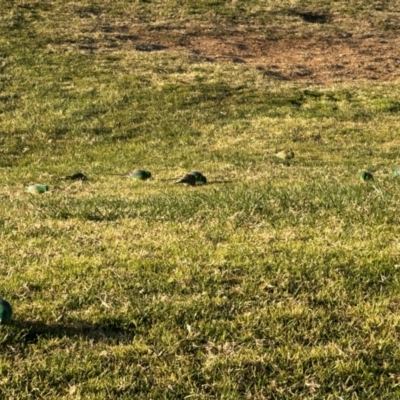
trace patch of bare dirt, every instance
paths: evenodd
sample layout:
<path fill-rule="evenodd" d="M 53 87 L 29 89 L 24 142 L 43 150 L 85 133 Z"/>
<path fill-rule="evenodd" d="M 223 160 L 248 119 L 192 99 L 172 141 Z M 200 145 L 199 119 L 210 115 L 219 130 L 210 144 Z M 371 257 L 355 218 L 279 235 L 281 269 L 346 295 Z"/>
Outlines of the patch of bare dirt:
<path fill-rule="evenodd" d="M 160 50 L 178 52 L 188 52 L 192 54 L 194 60 L 204 60 L 212 62 L 232 62 L 243 63 L 253 66 L 262 72 L 265 76 L 283 80 L 323 83 L 357 80 L 393 81 L 400 78 L 400 35 L 379 33 L 367 35 L 353 35 L 349 33 L 342 33 L 334 37 L 317 37 L 313 36 L 297 38 L 283 38 L 269 39 L 259 33 L 234 31 L 221 32 L 221 30 L 215 34 L 209 31 L 186 32 L 172 29 L 147 29 L 139 28 L 129 28 L 127 35 L 131 38 L 133 46 L 139 51 L 155 51 Z"/>

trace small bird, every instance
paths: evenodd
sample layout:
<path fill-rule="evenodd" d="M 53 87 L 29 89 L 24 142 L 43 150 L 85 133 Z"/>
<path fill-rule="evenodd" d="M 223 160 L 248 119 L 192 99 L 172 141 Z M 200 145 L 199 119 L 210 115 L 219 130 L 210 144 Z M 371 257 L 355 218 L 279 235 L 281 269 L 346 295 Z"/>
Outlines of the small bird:
<path fill-rule="evenodd" d="M 372 181 L 374 179 L 372 174 L 367 171 L 363 171 L 360 175 L 360 180 L 365 182 L 366 181 Z"/>
<path fill-rule="evenodd" d="M 393 176 L 400 176 L 400 167 L 398 167 L 394 169 L 393 172 Z"/>
<path fill-rule="evenodd" d="M 189 173 L 185 175 L 176 182 L 177 184 L 179 183 L 183 183 L 191 186 L 195 186 L 197 181 L 196 177 L 193 173 Z"/>
<path fill-rule="evenodd" d="M 194 175 L 196 179 L 196 183 L 207 184 L 207 179 L 201 172 L 197 171 L 193 171 L 189 173 L 193 175 Z"/>
<path fill-rule="evenodd" d="M 10 322 L 11 321 L 12 313 L 12 308 L 10 304 L 10 303 L 3 299 L 0 299 L 0 324 L 6 324 Z"/>
<path fill-rule="evenodd" d="M 284 160 L 288 160 L 293 159 L 295 155 L 293 151 L 290 149 L 286 149 L 288 150 L 283 150 L 276 153 L 275 152 L 275 156 Z"/>
<path fill-rule="evenodd" d="M 142 180 L 146 180 L 151 178 L 151 176 L 152 176 L 150 171 L 144 170 L 138 169 L 140 170 L 136 170 L 122 174 L 112 174 L 110 175 L 115 175 L 127 177 L 133 179 Z"/>
<path fill-rule="evenodd" d="M 78 172 L 72 175 L 69 175 L 63 178 L 65 180 L 82 181 L 86 181 L 88 179 L 87 176 L 80 172 Z"/>
<path fill-rule="evenodd" d="M 46 192 L 49 190 L 49 186 L 48 185 L 38 184 L 33 184 L 35 185 L 30 185 L 26 187 L 26 191 L 30 193 L 41 194 Z"/>
<path fill-rule="evenodd" d="M 184 183 L 189 185 L 194 186 L 197 184 L 207 184 L 207 179 L 201 172 L 197 171 L 192 171 L 179 178 L 168 178 L 163 180 L 165 181 L 169 181 L 179 179 L 174 183 Z"/>

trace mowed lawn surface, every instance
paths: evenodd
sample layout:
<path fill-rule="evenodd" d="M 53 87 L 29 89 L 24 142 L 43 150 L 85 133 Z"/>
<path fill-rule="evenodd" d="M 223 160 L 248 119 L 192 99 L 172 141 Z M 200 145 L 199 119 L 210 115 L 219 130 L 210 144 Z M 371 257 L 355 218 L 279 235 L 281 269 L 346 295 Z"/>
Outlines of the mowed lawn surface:
<path fill-rule="evenodd" d="M 160 32 L 199 35 L 206 30 L 224 37 L 224 30 L 240 29 L 241 34 L 265 34 L 265 40 L 341 38 L 346 35 L 388 42 L 397 38 L 400 2 L 348 1 L 290 1 L 277 6 L 271 1 L 64 1 L 0 1 L 0 296 L 13 304 L 13 323 L 0 326 L 0 398 L 10 399 L 400 399 L 400 178 L 391 172 L 400 165 L 400 83 L 394 79 L 384 80 L 386 64 L 376 70 L 376 79 L 341 79 L 314 82 L 312 75 L 277 74 L 241 59 L 203 55 L 188 46 L 171 48 L 160 39 Z M 173 180 L 195 169 L 205 174 L 209 184 L 195 187 L 176 185 Z M 150 170 L 153 178 L 143 182 L 115 175 L 139 168 Z M 38 183 L 49 185 L 50 191 L 39 196 L 26 192 L 25 186 Z M 70 182 L 61 178 L 79 171 L 88 176 L 88 182 Z M 282 160 L 274 154 L 291 148 L 295 159 Z M 362 182 L 358 176 L 363 170 L 373 173 L 374 181 Z"/>

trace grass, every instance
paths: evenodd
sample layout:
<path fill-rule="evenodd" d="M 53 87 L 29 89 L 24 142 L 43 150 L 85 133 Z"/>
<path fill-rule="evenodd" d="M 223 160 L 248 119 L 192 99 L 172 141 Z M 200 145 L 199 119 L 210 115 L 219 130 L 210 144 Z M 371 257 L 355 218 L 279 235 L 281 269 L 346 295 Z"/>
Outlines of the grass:
<path fill-rule="evenodd" d="M 241 398 L 264 399 L 391 399 L 399 397 L 400 357 L 398 346 L 400 300 L 398 211 L 400 182 L 390 174 L 399 161 L 399 83 L 359 81 L 323 85 L 278 80 L 247 64 L 207 62 L 187 52 L 137 51 L 124 36 L 116 38 L 117 29 L 138 23 L 152 28 L 185 26 L 194 33 L 204 25 L 219 30 L 235 21 L 249 22 L 248 31 L 281 28 L 276 34 L 329 36 L 343 30 L 381 34 L 396 17 L 398 2 L 287 2 L 276 8 L 272 2 L 170 1 L 63 2 L 59 1 L 0 2 L 3 12 L 0 17 L 0 199 L 0 270 L 3 276 L 0 294 L 14 306 L 14 323 L 0 327 L 0 393 L 2 398 L 83 399 L 236 399 Z M 193 188 L 176 185 L 170 179 L 195 169 L 204 172 L 210 184 Z M 308 24 L 292 10 L 341 15 L 335 24 Z M 148 168 L 155 178 L 144 183 L 110 175 L 137 168 Z M 25 192 L 24 186 L 35 183 L 49 184 L 50 192 L 36 196 Z M 81 170 L 89 177 L 89 182 L 67 182 L 60 178 Z M 287 163 L 273 156 L 277 150 L 293 148 L 295 159 Z M 374 174 L 375 182 L 360 182 L 359 173 L 366 169 Z M 354 27 L 354 10 L 362 16 L 362 24 Z"/>

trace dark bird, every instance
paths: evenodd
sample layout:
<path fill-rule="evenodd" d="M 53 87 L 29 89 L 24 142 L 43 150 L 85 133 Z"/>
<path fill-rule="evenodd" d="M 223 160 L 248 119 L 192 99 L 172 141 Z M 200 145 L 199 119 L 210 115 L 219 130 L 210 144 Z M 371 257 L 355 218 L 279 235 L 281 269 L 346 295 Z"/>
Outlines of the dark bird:
<path fill-rule="evenodd" d="M 176 183 L 183 183 L 191 186 L 195 186 L 197 181 L 196 176 L 192 173 L 188 173 L 178 180 Z"/>
<path fill-rule="evenodd" d="M 64 180 L 81 181 L 86 181 L 88 179 L 87 176 L 80 172 L 78 172 L 72 175 L 69 175 L 64 178 Z"/>
<path fill-rule="evenodd" d="M 372 174 L 367 171 L 363 171 L 360 175 L 360 180 L 363 181 L 372 181 L 374 179 Z"/>
<path fill-rule="evenodd" d="M 201 172 L 197 171 L 193 171 L 189 173 L 193 175 L 194 175 L 196 179 L 196 183 L 208 184 L 207 183 L 207 179 Z"/>
<path fill-rule="evenodd" d="M 4 299 L 0 299 L 0 324 L 6 324 L 10 322 L 11 321 L 12 313 L 12 308 L 10 304 L 5 300 Z"/>

